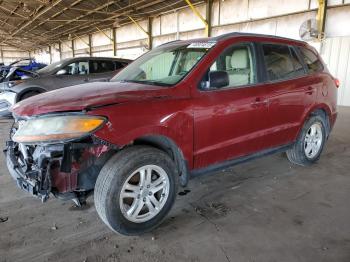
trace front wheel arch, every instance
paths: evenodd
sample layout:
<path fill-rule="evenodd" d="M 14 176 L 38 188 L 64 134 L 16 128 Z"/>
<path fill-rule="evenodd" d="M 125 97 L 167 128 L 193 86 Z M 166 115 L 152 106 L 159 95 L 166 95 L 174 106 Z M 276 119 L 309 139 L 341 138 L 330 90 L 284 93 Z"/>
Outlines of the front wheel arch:
<path fill-rule="evenodd" d="M 16 99 L 16 103 L 17 103 L 23 100 L 23 98 L 27 95 L 31 93 L 35 93 L 35 95 L 40 94 L 46 92 L 46 90 L 39 87 L 31 87 L 33 88 L 28 88 L 24 90 L 23 90 L 19 93 L 17 94 Z"/>
<path fill-rule="evenodd" d="M 154 147 L 163 151 L 171 157 L 177 167 L 177 171 L 179 175 L 179 179 L 180 185 L 184 187 L 188 184 L 189 178 L 188 163 L 186 160 L 182 151 L 173 140 L 165 136 L 159 135 L 149 135 L 147 136 L 141 137 L 134 140 L 133 143 L 135 145 L 145 145 Z"/>

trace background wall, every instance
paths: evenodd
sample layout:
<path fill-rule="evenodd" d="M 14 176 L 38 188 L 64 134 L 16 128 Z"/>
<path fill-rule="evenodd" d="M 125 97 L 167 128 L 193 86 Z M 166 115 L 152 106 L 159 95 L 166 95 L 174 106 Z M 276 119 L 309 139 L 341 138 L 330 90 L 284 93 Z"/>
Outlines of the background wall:
<path fill-rule="evenodd" d="M 26 58 L 30 57 L 30 53 L 27 51 L 22 51 L 10 46 L 0 46 L 0 62 L 7 64 L 11 63 L 17 60 L 22 58 Z"/>
<path fill-rule="evenodd" d="M 212 9 L 211 34 L 213 36 L 235 31 L 270 34 L 299 39 L 299 28 L 304 21 L 310 18 L 316 18 L 318 4 L 317 0 L 233 0 L 214 0 Z M 74 56 L 113 56 L 134 59 L 148 50 L 148 43 L 147 34 L 131 23 L 114 29 L 109 29 L 71 40 L 64 40 L 60 43 L 31 53 L 39 61 L 48 63 Z M 350 41 L 346 40 L 350 35 L 350 0 L 328 0 L 328 5 L 325 29 L 326 37 L 322 44 L 318 42 L 309 42 L 320 51 L 333 74 L 341 80 L 341 86 L 339 94 L 339 105 L 350 105 L 350 90 L 348 74 L 350 66 L 345 57 L 349 55 Z M 205 36 L 204 26 L 200 19 L 188 8 L 178 9 L 153 18 L 151 23 L 153 48 L 163 43 L 179 39 L 191 39 Z M 203 3 L 196 6 L 204 18 L 207 6 Z M 148 31 L 148 20 L 138 21 L 144 30 Z M 113 47 L 113 30 L 115 30 L 116 42 L 115 51 Z M 12 56 L 29 55 L 24 52 L 14 52 Z M 6 63 L 10 58 L 4 58 Z"/>

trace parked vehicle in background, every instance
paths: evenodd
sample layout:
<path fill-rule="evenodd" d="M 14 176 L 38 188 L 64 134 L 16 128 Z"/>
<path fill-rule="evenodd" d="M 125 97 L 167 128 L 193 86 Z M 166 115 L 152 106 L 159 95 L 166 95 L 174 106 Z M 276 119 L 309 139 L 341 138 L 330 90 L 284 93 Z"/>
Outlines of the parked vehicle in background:
<path fill-rule="evenodd" d="M 11 139 L 7 144 L 7 162 L 9 171 L 20 187 L 46 202 L 51 193 L 57 197 L 82 202 L 94 191 L 94 202 L 99 216 L 113 231 L 128 235 L 134 235 L 149 231 L 161 223 L 175 201 L 179 184 L 185 186 L 190 177 L 219 170 L 247 160 L 276 152 L 286 151 L 288 159 L 293 163 L 304 166 L 312 164 L 318 160 L 337 117 L 337 92 L 339 84 L 330 74 L 315 49 L 304 42 L 272 36 L 236 33 L 211 38 L 172 42 L 155 48 L 135 61 L 107 83 L 93 83 L 57 90 L 22 101 L 12 108 L 17 122 L 10 134 Z"/>
<path fill-rule="evenodd" d="M 11 68 L 16 67 L 18 67 L 28 71 L 36 71 L 47 66 L 47 64 L 41 63 L 36 62 L 36 60 L 32 58 L 25 58 L 16 61 L 7 66 L 4 66 L 4 65 L 0 67 L 0 79 L 6 77 Z M 19 74 L 21 74 L 20 71 Z"/>
<path fill-rule="evenodd" d="M 12 105 L 29 97 L 45 92 L 69 86 L 92 82 L 104 82 L 108 81 L 121 69 L 131 62 L 130 60 L 115 58 L 91 57 L 79 57 L 77 58 L 69 58 L 52 64 L 31 74 L 24 74 L 25 71 L 17 70 L 13 71 L 10 75 L 6 77 L 2 83 L 2 88 L 0 91 L 0 116 L 5 116 L 10 114 L 9 109 Z"/>
<path fill-rule="evenodd" d="M 3 117 L 11 117 L 11 113 L 8 109 L 15 103 L 16 99 L 16 93 L 12 92 L 7 92 L 6 90 L 10 89 L 11 87 L 21 83 L 27 79 L 32 78 L 38 77 L 37 73 L 32 71 L 28 71 L 20 68 L 11 68 L 8 74 L 2 79 L 4 80 L 0 82 L 0 116 Z"/>

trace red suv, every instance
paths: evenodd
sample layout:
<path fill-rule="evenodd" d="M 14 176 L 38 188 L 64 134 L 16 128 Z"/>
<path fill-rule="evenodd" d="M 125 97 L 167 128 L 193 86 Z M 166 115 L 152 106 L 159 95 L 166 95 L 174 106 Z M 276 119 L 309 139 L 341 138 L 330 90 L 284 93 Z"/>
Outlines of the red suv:
<path fill-rule="evenodd" d="M 218 170 L 249 159 L 280 151 L 286 151 L 288 159 L 295 164 L 308 165 L 318 160 L 337 116 L 336 104 L 338 81 L 331 76 L 315 49 L 303 42 L 273 36 L 238 33 L 232 33 L 216 37 L 172 42 L 160 46 L 140 57 L 107 83 L 92 83 L 65 88 L 39 95 L 16 104 L 12 109 L 16 122 L 10 133 L 11 140 L 7 144 L 7 162 L 10 173 L 16 179 L 18 186 L 45 201 L 51 194 L 64 200 L 71 199 L 78 204 L 83 203 L 88 195 L 94 192 L 94 201 L 99 216 L 114 231 L 128 235 L 139 234 L 153 229 L 162 221 L 173 205 L 179 184 L 185 186 L 190 178 L 197 175 Z"/>

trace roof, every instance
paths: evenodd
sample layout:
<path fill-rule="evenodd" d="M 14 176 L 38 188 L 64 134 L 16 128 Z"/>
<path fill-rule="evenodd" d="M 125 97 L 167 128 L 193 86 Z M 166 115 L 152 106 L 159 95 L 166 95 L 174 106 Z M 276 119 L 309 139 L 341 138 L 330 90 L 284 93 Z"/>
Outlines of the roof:
<path fill-rule="evenodd" d="M 153 17 L 186 6 L 186 2 L 182 0 L 171 1 L 165 0 L 119 0 L 117 1 L 105 0 L 23 0 L 19 1 L 9 0 L 0 0 L 0 46 L 5 44 L 28 51 L 34 48 L 43 47 L 64 40 L 96 32 L 108 28 L 117 27 L 131 22 L 130 17 L 137 21 L 142 20 L 148 17 Z M 195 0 L 191 0 L 194 4 L 203 1 Z"/>

